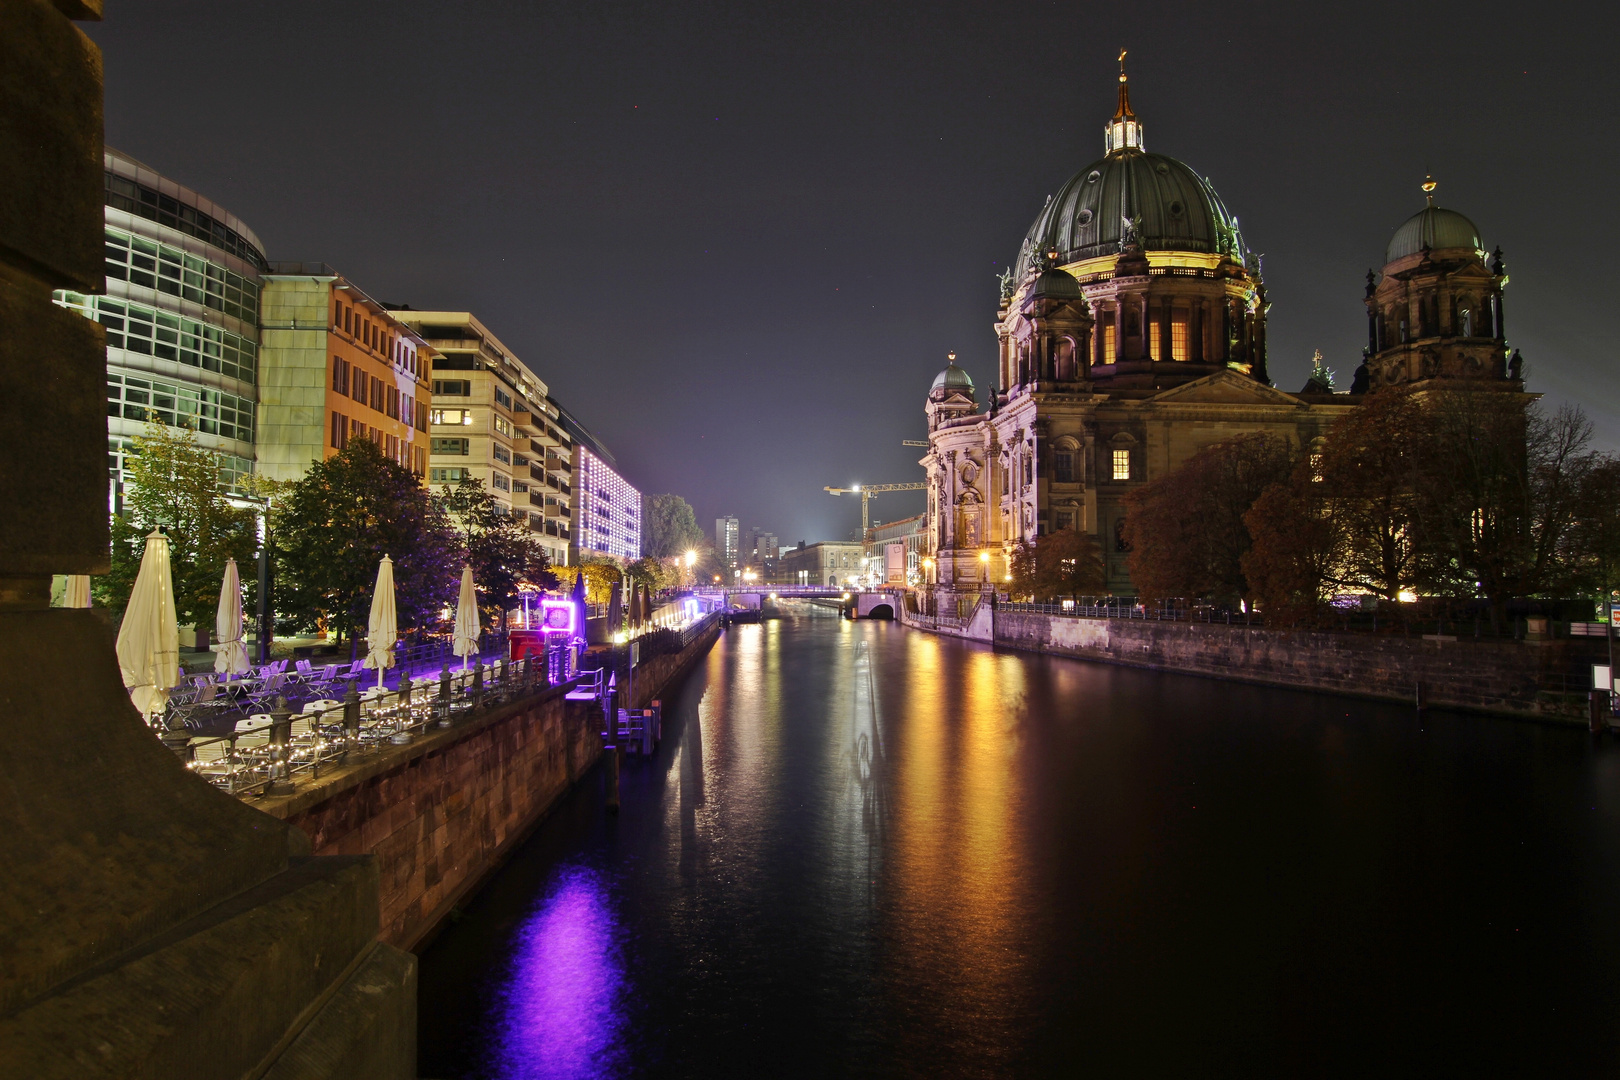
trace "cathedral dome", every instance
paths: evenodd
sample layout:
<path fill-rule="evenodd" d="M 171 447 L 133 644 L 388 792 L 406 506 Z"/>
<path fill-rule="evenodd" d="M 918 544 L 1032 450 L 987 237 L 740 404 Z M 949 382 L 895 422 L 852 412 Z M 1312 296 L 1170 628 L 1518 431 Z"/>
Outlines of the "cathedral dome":
<path fill-rule="evenodd" d="M 1120 253 L 1127 217 L 1134 222 L 1137 243 L 1146 251 L 1181 251 L 1224 254 L 1242 264 L 1246 253 L 1235 217 L 1229 213 L 1211 185 L 1188 166 L 1175 159 L 1129 146 L 1113 151 L 1075 174 L 1046 205 L 1026 235 L 1020 261 L 1025 261 L 1055 249 L 1061 262 L 1068 263 Z"/>
<path fill-rule="evenodd" d="M 963 390 L 972 395 L 974 385 L 970 377 L 965 371 L 954 364 L 954 352 L 950 357 L 947 368 L 937 375 L 931 387 L 931 394 L 942 391 Z"/>
<path fill-rule="evenodd" d="M 1460 213 L 1435 206 L 1431 204 L 1410 218 L 1397 229 L 1387 247 L 1385 259 L 1386 264 L 1420 252 L 1425 248 L 1432 250 L 1455 249 L 1483 250 L 1477 228 L 1473 222 Z"/>

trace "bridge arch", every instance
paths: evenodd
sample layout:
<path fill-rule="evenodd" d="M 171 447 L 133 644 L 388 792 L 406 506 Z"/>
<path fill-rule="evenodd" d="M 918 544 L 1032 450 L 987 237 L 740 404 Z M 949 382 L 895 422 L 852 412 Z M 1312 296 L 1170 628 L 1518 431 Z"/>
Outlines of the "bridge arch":
<path fill-rule="evenodd" d="M 892 621 L 895 617 L 894 607 L 887 603 L 880 603 L 871 608 L 866 617 L 870 619 L 876 619 Z"/>

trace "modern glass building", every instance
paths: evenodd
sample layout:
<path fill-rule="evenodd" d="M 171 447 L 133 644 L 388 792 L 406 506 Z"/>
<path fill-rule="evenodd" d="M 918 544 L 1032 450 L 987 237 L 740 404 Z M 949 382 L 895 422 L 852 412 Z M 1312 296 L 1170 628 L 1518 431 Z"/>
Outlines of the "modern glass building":
<path fill-rule="evenodd" d="M 618 472 L 615 459 L 600 441 L 554 399 L 550 399 L 558 419 L 572 442 L 573 540 L 571 562 L 577 563 L 584 557 L 605 555 L 631 562 L 641 557 L 641 529 L 642 495 Z"/>
<path fill-rule="evenodd" d="M 196 429 L 201 444 L 219 455 L 221 483 L 229 489 L 254 468 L 260 284 L 266 264 L 261 243 L 247 226 L 223 208 L 113 149 L 104 153 L 105 189 L 106 294 L 95 296 L 58 290 L 55 301 L 104 324 L 108 345 L 108 440 L 112 506 L 117 509 L 122 493 L 125 455 L 149 418 Z"/>

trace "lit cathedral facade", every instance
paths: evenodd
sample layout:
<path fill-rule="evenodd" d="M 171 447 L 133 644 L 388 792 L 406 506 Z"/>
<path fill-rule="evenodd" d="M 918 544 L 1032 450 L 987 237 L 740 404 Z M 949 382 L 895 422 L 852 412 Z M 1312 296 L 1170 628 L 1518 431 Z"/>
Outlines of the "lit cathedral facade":
<path fill-rule="evenodd" d="M 1518 362 L 1506 357 L 1501 296 L 1506 279 L 1499 250 L 1488 262 L 1473 224 L 1459 214 L 1430 205 L 1401 226 L 1390 243 L 1383 272 L 1368 279 L 1369 348 L 1349 394 L 1312 383 L 1295 395 L 1272 387 L 1266 365 L 1266 291 L 1259 260 L 1244 244 L 1238 222 L 1206 180 L 1174 158 L 1147 152 L 1122 71 L 1117 112 L 1105 131 L 1105 156 L 1075 174 L 1045 206 L 1024 239 L 1016 267 L 1004 278 L 995 326 L 999 347 L 998 384 L 981 407 L 971 378 L 952 361 L 933 383 L 926 404 L 930 448 L 921 463 L 927 472 L 932 584 L 971 591 L 1003 581 L 1014 545 L 1064 527 L 1093 533 L 1101 544 L 1111 593 L 1131 594 L 1123 536 L 1124 498 L 1133 488 L 1172 471 L 1204 446 L 1239 434 L 1261 431 L 1307 447 L 1371 387 L 1461 378 L 1484 388 L 1523 392 Z"/>

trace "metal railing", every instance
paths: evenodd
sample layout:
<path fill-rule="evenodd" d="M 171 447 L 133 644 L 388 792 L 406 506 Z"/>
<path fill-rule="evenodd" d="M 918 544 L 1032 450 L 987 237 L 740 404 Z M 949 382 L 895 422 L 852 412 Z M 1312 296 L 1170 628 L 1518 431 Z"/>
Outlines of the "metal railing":
<path fill-rule="evenodd" d="M 408 743 L 434 729 L 462 723 L 496 707 L 572 680 L 577 674 L 577 656 L 565 646 L 555 646 L 560 656 L 538 655 L 515 661 L 503 660 L 486 668 L 481 662 L 466 671 L 442 672 L 439 678 L 415 682 L 406 674 L 395 688 L 348 689 L 342 700 L 320 699 L 303 703 L 295 713 L 284 697 L 265 714 L 239 722 L 233 732 L 211 736 L 187 736 L 183 730 L 164 732 L 163 739 L 191 769 L 214 786 L 241 796 L 287 795 L 296 790 L 297 781 L 317 779 L 322 771 L 380 753 L 389 747 Z"/>

